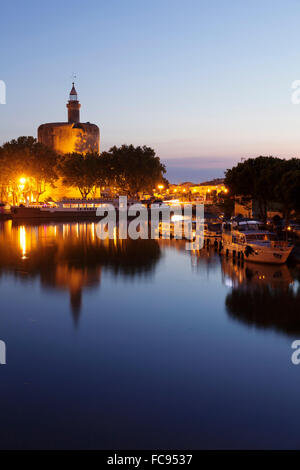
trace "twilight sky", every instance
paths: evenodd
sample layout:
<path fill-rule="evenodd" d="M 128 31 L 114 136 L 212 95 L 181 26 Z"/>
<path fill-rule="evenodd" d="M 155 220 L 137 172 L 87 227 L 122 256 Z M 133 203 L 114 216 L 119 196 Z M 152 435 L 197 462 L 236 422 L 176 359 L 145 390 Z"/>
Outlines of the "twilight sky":
<path fill-rule="evenodd" d="M 66 120 L 67 115 L 65 106 L 71 86 L 73 71 L 77 74 L 76 85 L 82 107 L 81 119 L 99 124 L 101 135 L 101 151 L 115 144 L 129 143 L 152 146 L 169 167 L 168 175 L 173 181 L 188 180 L 198 181 L 215 176 L 221 176 L 223 170 L 244 157 L 261 155 L 300 156 L 300 105 L 291 104 L 292 82 L 300 78 L 300 0 L 202 0 L 71 0 L 42 2 L 37 0 L 1 2 L 1 3 L 1 58 L 0 79 L 7 83 L 7 105 L 0 105 L 0 143 L 21 135 L 35 135 L 38 125 L 45 122 Z"/>

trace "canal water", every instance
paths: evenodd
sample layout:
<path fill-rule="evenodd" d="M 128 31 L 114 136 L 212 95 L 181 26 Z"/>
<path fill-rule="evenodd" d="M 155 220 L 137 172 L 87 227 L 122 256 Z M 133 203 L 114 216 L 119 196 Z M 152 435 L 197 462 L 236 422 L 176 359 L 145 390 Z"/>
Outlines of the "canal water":
<path fill-rule="evenodd" d="M 0 366 L 0 448 L 65 449 L 178 449 L 299 448 L 300 395 L 300 366 L 292 363 L 292 342 L 300 338 L 300 309 L 299 268 L 290 265 L 276 266 L 233 263 L 207 247 L 199 252 L 185 251 L 185 242 L 177 240 L 117 240 L 101 241 L 97 238 L 94 223 L 51 224 L 14 226 L 11 221 L 0 222 L 0 339 L 6 343 L 6 364 Z"/>

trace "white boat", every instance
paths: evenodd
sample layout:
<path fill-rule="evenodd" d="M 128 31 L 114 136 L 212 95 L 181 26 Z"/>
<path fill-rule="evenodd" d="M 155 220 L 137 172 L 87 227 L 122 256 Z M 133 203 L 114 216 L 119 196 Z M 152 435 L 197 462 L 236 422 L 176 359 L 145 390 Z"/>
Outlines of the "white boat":
<path fill-rule="evenodd" d="M 191 220 L 189 216 L 172 215 L 170 223 L 160 222 L 159 225 L 159 230 L 161 234 L 170 232 L 171 237 L 180 238 L 182 233 L 183 235 L 186 231 L 187 236 L 184 238 L 190 239 L 190 238 L 194 239 L 196 235 L 197 229 L 197 220 Z M 203 232 L 204 233 L 200 234 L 204 239 L 208 240 L 212 243 L 220 243 L 222 236 L 222 223 L 217 223 L 205 222 L 201 228 L 203 228 Z"/>
<path fill-rule="evenodd" d="M 228 256 L 231 256 L 242 259 L 246 261 L 252 261 L 258 263 L 281 264 L 285 263 L 294 246 L 284 241 L 277 241 L 274 234 L 261 228 L 261 223 L 253 220 L 248 220 L 246 221 L 238 221 L 223 225 L 222 241 L 223 249 L 223 253 Z"/>
<path fill-rule="evenodd" d="M 97 218 L 97 210 L 98 208 L 107 206 L 108 204 L 113 205 L 115 209 L 119 209 L 119 199 L 81 199 L 72 198 L 66 199 L 53 203 L 47 203 L 22 205 L 17 207 L 12 207 L 11 214 L 13 219 L 60 219 L 64 220 L 70 218 L 76 220 L 86 218 Z M 136 200 L 127 200 L 127 207 L 128 207 L 137 202 Z"/>
<path fill-rule="evenodd" d="M 187 239 L 194 238 L 196 234 L 196 221 L 192 221 L 190 217 L 188 216 L 177 215 L 173 215 L 169 221 L 160 221 L 158 225 L 158 233 L 164 238 L 174 238 L 178 239 L 187 238 Z"/>

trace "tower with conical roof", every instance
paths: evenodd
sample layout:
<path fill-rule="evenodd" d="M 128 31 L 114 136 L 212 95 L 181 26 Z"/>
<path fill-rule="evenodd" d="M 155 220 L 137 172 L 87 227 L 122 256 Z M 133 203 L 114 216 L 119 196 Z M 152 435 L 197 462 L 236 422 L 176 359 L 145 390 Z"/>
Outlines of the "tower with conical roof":
<path fill-rule="evenodd" d="M 68 122 L 62 122 L 48 123 L 40 125 L 38 129 L 38 141 L 50 147 L 58 153 L 63 154 L 76 152 L 81 153 L 96 152 L 100 153 L 100 132 L 98 126 L 89 122 L 84 123 L 80 122 L 80 111 L 81 105 L 79 102 L 77 92 L 73 81 L 71 91 L 69 95 L 69 100 L 66 105 L 68 110 Z"/>
<path fill-rule="evenodd" d="M 78 100 L 78 96 L 75 88 L 74 81 L 72 84 L 72 88 L 69 96 L 69 100 L 66 106 L 67 106 L 68 110 L 68 122 L 71 123 L 76 123 L 80 122 L 80 108 L 81 106 Z"/>

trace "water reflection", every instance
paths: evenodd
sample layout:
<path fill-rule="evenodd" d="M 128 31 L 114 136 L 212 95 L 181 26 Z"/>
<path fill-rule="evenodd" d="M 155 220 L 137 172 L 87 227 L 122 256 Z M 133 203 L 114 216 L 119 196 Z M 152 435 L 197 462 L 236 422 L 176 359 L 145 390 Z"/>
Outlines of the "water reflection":
<path fill-rule="evenodd" d="M 288 265 L 277 265 L 235 262 L 228 258 L 222 256 L 222 278 L 224 283 L 228 286 L 245 291 L 255 290 L 256 291 L 267 286 L 274 289 L 287 290 L 294 284 L 294 278 L 291 269 Z"/>
<path fill-rule="evenodd" d="M 120 275 L 132 277 L 142 275 L 147 276 L 151 275 L 161 254 L 159 244 L 154 240 L 119 240 L 116 235 L 113 240 L 100 241 L 96 234 L 96 227 L 94 223 L 81 223 L 26 225 L 13 225 L 11 221 L 7 221 L 0 224 L 0 277 L 5 274 L 12 274 L 26 283 L 39 276 L 41 286 L 45 289 L 68 290 L 70 295 L 70 302 L 74 320 L 77 324 L 82 302 L 82 293 L 84 289 L 98 287 L 101 281 L 101 268 L 111 269 L 115 276 Z"/>
<path fill-rule="evenodd" d="M 38 278 L 43 289 L 67 291 L 70 297 L 70 304 L 74 322 L 77 323 L 81 309 L 83 292 L 88 289 L 99 288 L 101 281 L 101 272 L 104 268 L 111 271 L 114 276 L 121 276 L 129 278 L 152 275 L 162 252 L 166 250 L 175 250 L 183 253 L 191 259 L 191 270 L 199 276 L 199 283 L 205 278 L 213 283 L 217 295 L 221 275 L 221 282 L 231 289 L 225 298 L 225 308 L 230 317 L 249 325 L 264 328 L 272 328 L 285 333 L 294 335 L 300 333 L 300 304 L 299 269 L 287 265 L 277 266 L 237 262 L 220 255 L 217 250 L 205 248 L 199 251 L 187 251 L 185 240 L 120 240 L 116 231 L 112 240 L 100 241 L 96 233 L 96 224 L 88 222 L 76 223 L 60 223 L 33 225 L 13 225 L 11 221 L 0 223 L 0 276 L 10 274 L 26 283 Z"/>
<path fill-rule="evenodd" d="M 300 334 L 300 296 L 299 271 L 286 265 L 268 265 L 249 263 L 234 264 L 231 260 L 223 258 L 222 263 L 222 270 L 223 280 L 226 285 L 232 287 L 231 292 L 226 296 L 225 303 L 227 312 L 231 317 L 244 323 L 250 326 L 254 326 L 259 328 L 272 329 L 294 336 Z"/>
<path fill-rule="evenodd" d="M 192 268 L 201 276 L 206 275 L 207 280 L 211 274 L 221 271 L 222 283 L 231 290 L 225 297 L 225 308 L 230 317 L 240 321 L 249 326 L 273 329 L 292 336 L 300 335 L 300 272 L 299 267 L 284 265 L 271 265 L 237 262 L 220 254 L 216 249 L 204 248 L 200 251 L 190 252 Z M 184 244 L 180 243 L 176 248 L 184 251 Z M 216 296 L 218 291 L 217 280 L 213 279 L 216 284 L 215 288 Z"/>
<path fill-rule="evenodd" d="M 183 252 L 189 256 L 190 256 L 191 264 L 193 271 L 196 271 L 202 275 L 204 269 L 207 274 L 217 269 L 218 271 L 220 268 L 220 255 L 217 249 L 207 247 L 204 247 L 200 250 L 186 250 L 186 240 L 173 240 L 175 239 L 166 240 L 160 239 L 159 243 L 162 248 L 172 248 L 177 250 L 175 251 Z"/>
<path fill-rule="evenodd" d="M 102 242 L 96 237 L 94 224 L 55 224 L 18 227 L 6 222 L 0 226 L 0 283 L 1 299 L 0 332 L 8 347 L 8 365 L 2 368 L 0 412 L 1 417 L 0 448 L 46 449 L 50 448 L 117 449 L 171 448 L 297 448 L 299 420 L 299 369 L 291 363 L 291 341 L 300 337 L 287 338 L 283 334 L 299 333 L 299 272 L 297 268 L 234 263 L 212 249 L 190 252 L 185 249 L 185 241 L 168 240 L 120 241 L 115 233 L 114 240 Z M 69 295 L 75 323 L 78 319 L 81 304 L 85 315 L 80 328 L 74 329 L 69 316 L 63 314 Z M 49 295 L 44 289 L 52 290 L 56 295 Z M 261 334 L 266 327 L 269 334 Z"/>

